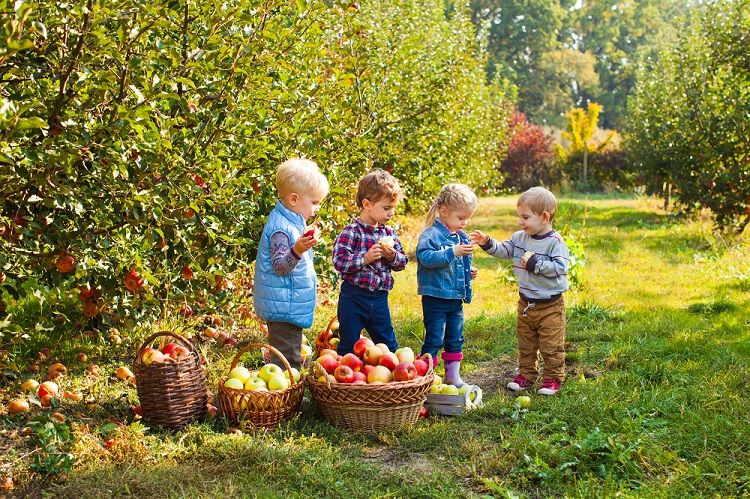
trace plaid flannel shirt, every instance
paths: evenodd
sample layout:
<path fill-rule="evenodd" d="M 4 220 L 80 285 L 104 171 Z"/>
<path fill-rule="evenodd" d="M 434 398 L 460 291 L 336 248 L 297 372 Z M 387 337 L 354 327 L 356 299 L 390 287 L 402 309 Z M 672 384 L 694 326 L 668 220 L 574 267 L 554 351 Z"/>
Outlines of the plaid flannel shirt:
<path fill-rule="evenodd" d="M 408 259 L 397 235 L 391 227 L 381 224 L 374 227 L 365 223 L 358 217 L 342 231 L 335 241 L 333 253 L 333 266 L 340 274 L 342 279 L 353 285 L 372 291 L 384 290 L 388 291 L 392 289 L 394 282 L 391 272 L 403 270 L 407 264 Z M 384 258 L 366 265 L 364 263 L 365 253 L 384 236 L 393 236 L 396 255 L 394 261 L 390 263 Z"/>

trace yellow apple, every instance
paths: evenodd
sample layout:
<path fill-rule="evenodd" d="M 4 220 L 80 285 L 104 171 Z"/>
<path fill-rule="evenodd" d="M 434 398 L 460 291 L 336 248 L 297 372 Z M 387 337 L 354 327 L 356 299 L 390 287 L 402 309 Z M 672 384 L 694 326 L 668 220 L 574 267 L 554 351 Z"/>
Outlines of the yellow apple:
<path fill-rule="evenodd" d="M 237 379 L 244 384 L 250 379 L 251 375 L 249 370 L 243 366 L 238 365 L 231 370 L 228 377 Z"/>
<path fill-rule="evenodd" d="M 225 387 L 229 388 L 243 390 L 244 386 L 243 382 L 238 379 L 234 378 L 229 378 L 224 384 Z"/>
<path fill-rule="evenodd" d="M 258 376 L 263 379 L 267 384 L 271 378 L 275 376 L 282 376 L 283 378 L 283 373 L 282 369 L 278 366 L 274 364 L 264 364 L 259 371 Z"/>
<path fill-rule="evenodd" d="M 287 378 L 282 375 L 280 376 L 273 376 L 269 378 L 268 385 L 268 389 L 272 391 L 283 390 L 289 388 L 291 382 Z"/>

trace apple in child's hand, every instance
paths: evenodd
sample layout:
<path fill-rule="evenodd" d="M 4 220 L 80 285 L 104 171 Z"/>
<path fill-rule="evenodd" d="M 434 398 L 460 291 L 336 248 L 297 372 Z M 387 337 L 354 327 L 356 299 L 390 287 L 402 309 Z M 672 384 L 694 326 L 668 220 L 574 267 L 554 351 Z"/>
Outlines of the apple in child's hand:
<path fill-rule="evenodd" d="M 526 260 L 530 259 L 535 253 L 531 251 L 526 251 L 523 255 L 523 259 Z"/>
<path fill-rule="evenodd" d="M 303 237 L 313 237 L 317 241 L 320 231 L 315 225 L 311 225 L 306 227 L 306 231 L 303 233 Z"/>
<path fill-rule="evenodd" d="M 384 236 L 379 239 L 378 244 L 385 247 L 389 248 L 393 248 L 395 244 L 395 239 L 391 236 Z"/>

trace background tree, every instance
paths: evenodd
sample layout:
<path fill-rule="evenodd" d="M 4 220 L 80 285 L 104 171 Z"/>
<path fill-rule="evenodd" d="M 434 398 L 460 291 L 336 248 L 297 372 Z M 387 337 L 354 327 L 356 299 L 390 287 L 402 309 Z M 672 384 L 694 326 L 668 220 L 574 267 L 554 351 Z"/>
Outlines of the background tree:
<path fill-rule="evenodd" d="M 673 183 L 676 188 L 677 201 L 686 212 L 701 208 L 710 208 L 720 228 L 742 232 L 750 221 L 750 134 L 750 59 L 745 49 L 750 41 L 750 2 L 716 0 L 706 4 L 693 22 L 682 31 L 677 42 L 657 58 L 650 67 L 645 65 L 641 70 L 636 91 L 628 104 L 628 147 L 636 164 L 650 183 L 651 191 L 657 190 L 661 183 Z"/>

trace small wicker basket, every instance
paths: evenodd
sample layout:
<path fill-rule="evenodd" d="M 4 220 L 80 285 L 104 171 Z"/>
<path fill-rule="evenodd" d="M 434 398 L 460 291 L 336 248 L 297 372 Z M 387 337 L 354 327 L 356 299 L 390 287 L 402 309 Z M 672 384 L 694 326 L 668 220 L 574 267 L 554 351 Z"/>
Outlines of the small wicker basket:
<path fill-rule="evenodd" d="M 338 321 L 338 317 L 335 315 L 329 322 L 326 328 L 321 331 L 316 339 L 315 346 L 315 353 L 316 357 L 320 355 L 320 352 L 324 349 L 329 349 L 336 350 L 336 346 L 329 341 L 333 338 L 339 338 L 338 328 L 334 328 L 334 326 Z"/>
<path fill-rule="evenodd" d="M 358 385 L 318 381 L 311 376 L 307 380 L 311 391 L 312 397 L 324 418 L 332 424 L 354 431 L 376 431 L 396 429 L 414 424 L 418 420 L 420 410 L 432 385 L 434 377 L 431 359 L 426 375 L 408 381 Z M 319 365 L 314 364 L 318 369 L 322 369 Z"/>
<path fill-rule="evenodd" d="M 220 378 L 218 386 L 218 396 L 219 410 L 233 423 L 244 421 L 255 427 L 275 429 L 282 420 L 290 419 L 299 412 L 304 393 L 304 377 L 300 378 L 300 382 L 295 382 L 292 374 L 291 367 L 284 355 L 271 345 L 259 343 L 251 343 L 239 350 L 232 361 L 230 370 L 236 367 L 243 354 L 253 348 L 265 348 L 281 360 L 289 374 L 291 384 L 289 388 L 282 390 L 265 392 L 261 391 L 229 388 L 224 386 L 227 378 Z"/>
<path fill-rule="evenodd" d="M 137 352 L 133 364 L 138 396 L 143 412 L 143 418 L 146 422 L 170 429 L 179 429 L 194 421 L 204 419 L 207 409 L 207 391 L 206 378 L 201 366 L 200 354 L 191 342 L 181 336 L 169 331 L 160 331 L 147 338 Z M 140 360 L 142 353 L 155 339 L 166 336 L 172 337 L 189 349 L 191 353 L 189 357 L 178 362 L 171 362 L 146 364 Z"/>

